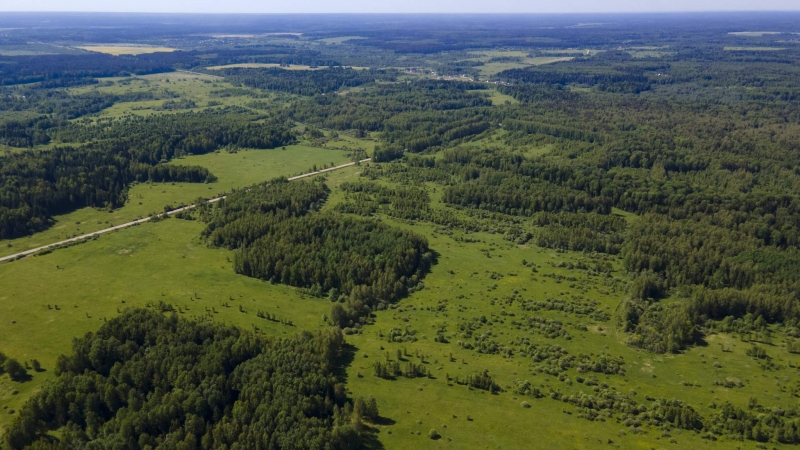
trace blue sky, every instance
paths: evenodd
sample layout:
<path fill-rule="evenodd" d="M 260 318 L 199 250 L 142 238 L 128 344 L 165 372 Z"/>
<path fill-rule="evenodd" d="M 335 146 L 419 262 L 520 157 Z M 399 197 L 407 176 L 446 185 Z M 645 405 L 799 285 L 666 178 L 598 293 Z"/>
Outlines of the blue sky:
<path fill-rule="evenodd" d="M 337 0 L 147 0 L 125 1 L 93 0 L 0 0 L 0 11 L 92 11 L 115 12 L 183 12 L 206 13 L 427 13 L 546 13 L 631 12 L 727 11 L 800 10 L 800 0 Z"/>

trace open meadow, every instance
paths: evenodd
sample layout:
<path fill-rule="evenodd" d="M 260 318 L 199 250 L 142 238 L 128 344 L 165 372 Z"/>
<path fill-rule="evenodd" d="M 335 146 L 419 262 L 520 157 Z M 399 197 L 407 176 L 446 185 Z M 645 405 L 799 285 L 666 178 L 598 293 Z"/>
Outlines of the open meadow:
<path fill-rule="evenodd" d="M 565 394 L 594 394 L 598 385 L 621 392 L 644 404 L 649 397 L 690 399 L 702 411 L 727 401 L 742 407 L 752 395 L 780 404 L 793 398 L 785 389 L 795 389 L 780 373 L 754 373 L 759 364 L 744 352 L 752 345 L 727 336 L 714 336 L 706 345 L 678 355 L 653 355 L 625 346 L 611 317 L 627 284 L 613 257 L 611 277 L 596 276 L 580 268 L 595 256 L 513 244 L 497 234 L 453 232 L 424 223 L 408 223 L 383 216 L 382 221 L 424 235 L 438 255 L 438 263 L 425 280 L 425 288 L 384 311 L 375 312 L 375 323 L 348 337 L 353 360 L 347 370 L 347 388 L 355 395 L 376 397 L 383 419 L 377 425 L 378 437 L 386 448 L 516 448 L 534 440 L 552 448 L 605 448 L 610 440 L 619 448 L 662 448 L 674 439 L 679 446 L 729 449 L 730 442 L 711 443 L 688 431 L 630 433 L 629 427 L 619 422 L 615 426 L 582 417 L 582 408 L 546 397 L 534 398 L 514 391 L 525 380 L 546 392 L 552 389 Z M 79 245 L 0 266 L 4 282 L 0 313 L 9 323 L 0 330 L 0 346 L 21 360 L 38 359 L 45 370 L 20 386 L 5 381 L 1 402 L 10 409 L 18 409 L 23 401 L 51 377 L 56 355 L 68 351 L 72 337 L 94 330 L 127 307 L 158 308 L 159 301 L 172 306 L 182 317 L 209 316 L 222 322 L 279 335 L 328 327 L 323 318 L 330 308 L 329 300 L 315 298 L 290 287 L 266 283 L 233 273 L 229 251 L 210 248 L 198 238 L 203 223 L 175 218 L 122 230 Z M 604 355 L 623 361 L 624 373 L 591 375 L 570 369 L 558 376 L 543 373 L 528 356 L 469 348 L 478 335 L 463 335 L 466 324 L 477 325 L 481 339 L 502 347 L 515 346 L 528 339 L 540 345 L 559 345 L 572 354 Z M 374 374 L 374 363 L 397 360 L 420 365 L 430 374 L 420 378 L 382 379 Z M 359 180 L 360 167 L 330 174 L 327 183 L 334 190 L 325 210 L 332 210 L 346 199 L 337 186 Z M 525 324 L 529 304 L 562 301 L 588 305 L 586 311 L 540 310 L 534 329 Z M 495 393 L 460 385 L 454 380 L 487 370 L 500 389 Z M 800 358 L 773 343 L 766 348 L 777 364 L 797 366 Z M 268 321 L 256 316 L 256 311 L 268 311 L 280 320 Z M 438 441 L 427 438 L 432 428 L 442 436 Z M 0 424 L 7 424 L 14 414 L 0 415 Z M 432 185 L 427 187 L 435 205 L 438 201 Z M 717 386 L 727 380 L 737 380 L 733 387 Z M 195 158 L 237 157 L 219 154 Z"/>

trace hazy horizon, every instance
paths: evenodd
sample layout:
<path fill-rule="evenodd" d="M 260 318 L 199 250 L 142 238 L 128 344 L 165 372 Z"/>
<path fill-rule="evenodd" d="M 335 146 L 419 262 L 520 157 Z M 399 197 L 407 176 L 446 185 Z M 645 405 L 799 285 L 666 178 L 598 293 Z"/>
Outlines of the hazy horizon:
<path fill-rule="evenodd" d="M 380 2 L 365 0 L 350 0 L 334 3 L 317 0 L 302 0 L 284 3 L 264 3 L 253 0 L 230 0 L 226 2 L 211 0 L 175 0 L 171 1 L 141 0 L 133 6 L 128 3 L 113 3 L 97 0 L 75 0 L 67 1 L 45 0 L 5 0 L 0 6 L 1 12 L 63 12 L 86 13 L 147 13 L 268 14 L 272 13 L 287 14 L 341 13 L 428 14 L 566 14 L 611 13 L 747 12 L 767 12 L 800 11 L 800 4 L 795 0 L 766 0 L 757 2 L 753 0 L 678 0 L 667 2 L 659 1 L 613 0 L 601 3 L 589 0 L 565 0 L 557 3 L 541 1 L 517 0 L 449 0 L 434 2 L 419 0 Z"/>

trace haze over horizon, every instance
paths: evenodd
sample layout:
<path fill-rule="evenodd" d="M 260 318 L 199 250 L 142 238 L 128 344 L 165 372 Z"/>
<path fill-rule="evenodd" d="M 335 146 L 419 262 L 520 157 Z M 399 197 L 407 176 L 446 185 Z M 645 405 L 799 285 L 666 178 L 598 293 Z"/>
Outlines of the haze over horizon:
<path fill-rule="evenodd" d="M 752 0 L 677 0 L 669 2 L 658 1 L 616 0 L 601 3 L 589 0 L 567 0 L 555 3 L 538 0 L 497 0 L 490 2 L 483 0 L 449 0 L 433 2 L 421 0 L 378 2 L 367 0 L 349 0 L 334 3 L 317 0 L 301 0 L 284 3 L 264 3 L 253 0 L 233 0 L 222 2 L 211 0 L 174 0 L 170 1 L 142 0 L 133 4 L 124 2 L 116 3 L 97 0 L 5 0 L 0 6 L 0 12 L 76 12 L 161 13 L 464 13 L 627 13 L 689 12 L 768 11 L 800 11 L 800 3 L 795 0 L 767 0 L 756 2 Z"/>

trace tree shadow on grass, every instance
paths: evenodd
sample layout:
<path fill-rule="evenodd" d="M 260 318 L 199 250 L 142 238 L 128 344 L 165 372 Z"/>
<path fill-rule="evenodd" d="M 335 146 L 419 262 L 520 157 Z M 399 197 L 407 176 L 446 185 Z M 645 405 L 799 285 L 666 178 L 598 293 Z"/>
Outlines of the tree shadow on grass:
<path fill-rule="evenodd" d="M 344 343 L 342 346 L 342 351 L 338 358 L 336 358 L 333 373 L 339 381 L 346 383 L 348 377 L 347 372 L 347 368 L 351 365 L 355 358 L 356 353 L 358 349 L 353 345 L 349 343 Z"/>
<path fill-rule="evenodd" d="M 380 431 L 378 427 L 367 427 L 366 432 L 362 436 L 362 448 L 372 450 L 382 450 L 385 448 L 378 438 L 378 435 Z M 390 419 L 386 419 L 391 421 L 392 425 L 395 422 Z"/>
<path fill-rule="evenodd" d="M 388 417 L 379 416 L 374 422 L 375 425 L 390 426 L 396 424 L 396 421 Z"/>
<path fill-rule="evenodd" d="M 11 380 L 18 383 L 24 383 L 32 380 L 33 378 L 31 374 L 30 373 L 26 373 L 24 374 L 16 375 L 13 377 L 11 377 Z"/>
<path fill-rule="evenodd" d="M 696 339 L 694 343 L 694 346 L 699 347 L 708 347 L 709 345 L 708 341 L 706 340 L 704 335 L 700 334 Z"/>
<path fill-rule="evenodd" d="M 377 432 L 367 432 L 363 437 L 362 448 L 372 450 L 381 450 L 385 448 L 379 440 L 377 436 Z"/>

